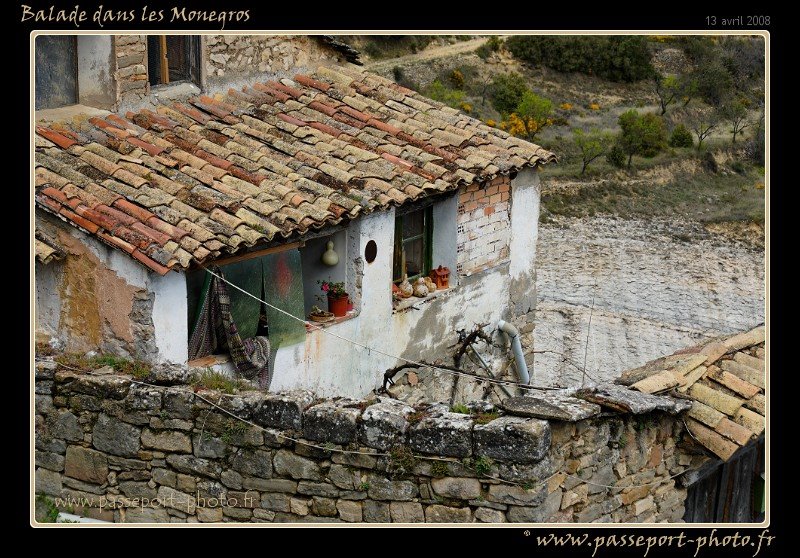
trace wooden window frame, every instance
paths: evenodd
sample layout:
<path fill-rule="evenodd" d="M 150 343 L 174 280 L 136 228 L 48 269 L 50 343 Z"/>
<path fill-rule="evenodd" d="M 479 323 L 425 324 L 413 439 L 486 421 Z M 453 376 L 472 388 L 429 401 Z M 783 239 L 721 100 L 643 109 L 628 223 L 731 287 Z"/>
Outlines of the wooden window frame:
<path fill-rule="evenodd" d="M 412 207 L 407 211 L 396 214 L 395 221 L 394 248 L 394 255 L 392 273 L 394 283 L 402 282 L 405 269 L 400 269 L 400 277 L 394 277 L 396 271 L 401 265 L 404 245 L 409 242 L 422 239 L 423 245 L 423 265 L 421 273 L 408 277 L 409 281 L 428 275 L 432 268 L 433 229 L 434 225 L 433 220 L 433 204 L 422 207 Z M 421 234 L 407 238 L 403 238 L 403 221 L 406 216 L 417 212 L 423 212 L 423 230 Z"/>
<path fill-rule="evenodd" d="M 188 76 L 184 79 L 170 81 L 169 72 L 169 61 L 167 57 L 167 39 L 168 35 L 157 35 L 158 55 L 159 66 L 158 71 L 158 83 L 149 82 L 152 87 L 189 82 L 197 85 L 201 85 L 201 36 L 197 35 L 185 35 L 186 43 L 185 54 Z M 151 43 L 148 40 L 148 49 Z M 148 71 L 148 79 L 150 79 L 150 74 Z"/>

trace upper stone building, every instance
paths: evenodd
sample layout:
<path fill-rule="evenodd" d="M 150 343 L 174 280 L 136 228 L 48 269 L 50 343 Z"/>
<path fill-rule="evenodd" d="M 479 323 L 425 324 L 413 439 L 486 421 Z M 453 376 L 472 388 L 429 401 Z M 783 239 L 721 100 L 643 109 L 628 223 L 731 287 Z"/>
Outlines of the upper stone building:
<path fill-rule="evenodd" d="M 100 350 L 147 361 L 228 367 L 273 389 L 306 387 L 322 395 L 362 396 L 380 384 L 383 371 L 409 359 L 447 360 L 462 331 L 481 325 L 503 342 L 519 342 L 530 358 L 535 300 L 535 254 L 539 205 L 538 167 L 555 159 L 554 154 L 355 66 L 356 52 L 328 37 L 220 36 L 124 36 L 37 37 L 35 160 L 37 337 L 72 351 Z M 325 307 L 323 285 L 348 293 L 342 316 L 331 321 L 316 310 Z M 440 288 L 409 299 L 399 294 L 403 278 L 435 277 Z M 485 356 L 493 374 L 503 374 L 512 355 L 511 349 L 491 347 Z M 48 52 L 77 61 L 60 64 Z M 522 378 L 528 363 L 519 361 L 516 368 Z M 499 333 L 501 319 L 513 325 Z M 330 321 L 318 325 L 310 316 Z"/>

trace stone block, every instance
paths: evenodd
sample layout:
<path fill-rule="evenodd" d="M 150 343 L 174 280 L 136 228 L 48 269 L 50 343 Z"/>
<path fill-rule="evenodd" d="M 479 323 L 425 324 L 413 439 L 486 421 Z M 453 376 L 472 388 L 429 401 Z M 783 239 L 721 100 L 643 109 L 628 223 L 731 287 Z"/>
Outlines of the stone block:
<path fill-rule="evenodd" d="M 543 459 L 550 446 L 550 430 L 549 425 L 546 421 L 505 416 L 494 420 L 484 425 L 476 425 L 473 434 L 475 445 L 474 449 L 475 455 L 486 456 L 496 460 L 517 463 L 534 463 Z"/>

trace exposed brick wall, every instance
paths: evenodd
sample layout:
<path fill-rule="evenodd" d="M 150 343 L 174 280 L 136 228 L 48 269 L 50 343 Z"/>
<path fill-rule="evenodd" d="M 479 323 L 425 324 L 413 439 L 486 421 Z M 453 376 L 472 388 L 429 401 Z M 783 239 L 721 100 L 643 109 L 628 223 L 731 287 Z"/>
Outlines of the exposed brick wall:
<path fill-rule="evenodd" d="M 458 254 L 457 267 L 459 274 L 470 275 L 509 260 L 510 255 L 509 248 L 511 234 L 510 219 L 510 177 L 500 176 L 483 184 L 477 183 L 464 187 L 459 193 L 457 250 Z"/>
<path fill-rule="evenodd" d="M 147 39 L 145 35 L 116 35 L 115 40 L 115 51 L 116 67 L 114 71 L 117 85 L 117 103 L 124 101 L 135 101 L 149 94 L 149 86 L 147 70 Z"/>

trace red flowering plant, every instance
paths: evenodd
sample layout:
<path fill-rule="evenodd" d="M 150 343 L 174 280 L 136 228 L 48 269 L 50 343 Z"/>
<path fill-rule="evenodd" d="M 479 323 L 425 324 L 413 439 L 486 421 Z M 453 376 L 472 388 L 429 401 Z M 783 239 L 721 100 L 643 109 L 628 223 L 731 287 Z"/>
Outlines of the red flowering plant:
<path fill-rule="evenodd" d="M 322 281 L 318 280 L 317 282 L 321 285 L 321 290 L 327 295 L 336 298 L 347 296 L 347 292 L 345 290 L 344 282 L 340 282 Z"/>

